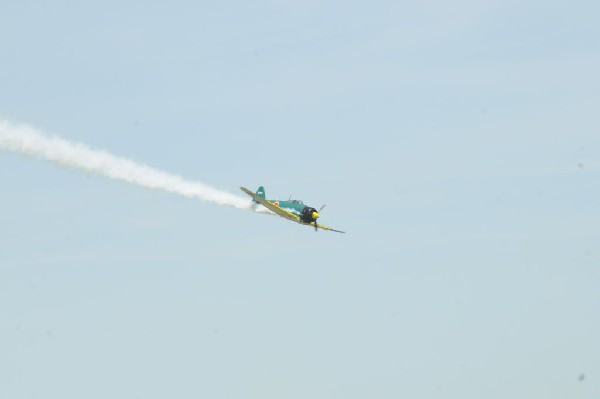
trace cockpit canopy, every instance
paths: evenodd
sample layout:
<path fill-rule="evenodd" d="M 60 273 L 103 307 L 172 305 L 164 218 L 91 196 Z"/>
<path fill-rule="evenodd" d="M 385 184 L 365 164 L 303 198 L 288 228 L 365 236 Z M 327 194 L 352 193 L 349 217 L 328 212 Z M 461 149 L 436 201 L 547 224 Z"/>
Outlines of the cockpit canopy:
<path fill-rule="evenodd" d="M 299 200 L 291 200 L 290 202 L 294 204 L 303 204 L 303 201 Z"/>

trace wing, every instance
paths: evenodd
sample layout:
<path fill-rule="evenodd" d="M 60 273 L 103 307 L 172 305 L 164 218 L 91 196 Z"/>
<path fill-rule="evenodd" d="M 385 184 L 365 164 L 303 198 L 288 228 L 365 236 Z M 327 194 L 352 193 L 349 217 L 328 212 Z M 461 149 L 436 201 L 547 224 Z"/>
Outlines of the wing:
<path fill-rule="evenodd" d="M 317 227 L 320 229 L 330 231 L 334 231 L 337 233 L 341 233 L 346 234 L 346 232 L 344 231 L 333 229 L 331 227 L 323 226 L 322 224 L 318 224 Z M 315 222 L 311 222 L 307 224 L 306 223 L 302 223 L 306 226 L 316 227 L 315 226 Z"/>
<path fill-rule="evenodd" d="M 343 231 L 338 230 L 319 224 L 318 223 L 318 228 L 321 229 L 325 230 L 330 231 L 341 233 L 346 233 Z M 310 225 L 314 227 L 314 222 L 310 224 Z"/>
<path fill-rule="evenodd" d="M 246 188 L 244 187 L 239 187 L 242 191 L 257 201 L 271 211 L 278 215 L 287 219 L 298 223 L 303 224 L 298 216 L 291 213 L 277 206 L 265 199 L 255 194 Z"/>

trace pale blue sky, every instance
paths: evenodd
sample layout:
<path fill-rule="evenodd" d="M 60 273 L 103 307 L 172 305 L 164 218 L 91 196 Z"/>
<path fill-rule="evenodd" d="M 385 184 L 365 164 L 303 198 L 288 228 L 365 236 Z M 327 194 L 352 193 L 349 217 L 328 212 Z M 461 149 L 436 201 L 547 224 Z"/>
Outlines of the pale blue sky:
<path fill-rule="evenodd" d="M 597 398 L 600 394 L 600 208 L 600 4 L 591 1 L 323 2 L 108 2 L 10 1 L 0 4 L 0 116 L 235 193 L 239 186 L 266 186 L 268 197 L 295 196 L 316 207 L 327 202 L 321 221 L 349 234 L 316 233 L 286 221 L 204 203 L 69 170 L 9 153 L 0 153 L 0 396 L 6 398 L 412 398 Z"/>

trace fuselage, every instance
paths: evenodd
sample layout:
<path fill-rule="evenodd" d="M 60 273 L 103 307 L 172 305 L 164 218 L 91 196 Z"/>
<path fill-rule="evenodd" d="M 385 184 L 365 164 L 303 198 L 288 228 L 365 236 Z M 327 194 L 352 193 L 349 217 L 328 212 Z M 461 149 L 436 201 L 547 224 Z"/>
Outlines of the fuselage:
<path fill-rule="evenodd" d="M 316 220 L 320 216 L 317 211 L 313 208 L 306 205 L 300 200 L 288 200 L 284 201 L 280 200 L 268 200 L 268 201 L 285 210 L 300 217 L 301 221 L 305 223 L 310 223 Z"/>

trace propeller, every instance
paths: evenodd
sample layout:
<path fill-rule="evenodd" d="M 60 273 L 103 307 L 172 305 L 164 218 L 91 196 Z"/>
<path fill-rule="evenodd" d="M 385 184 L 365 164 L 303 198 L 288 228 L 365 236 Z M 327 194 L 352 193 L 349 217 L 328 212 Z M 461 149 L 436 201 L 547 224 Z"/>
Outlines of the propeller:
<path fill-rule="evenodd" d="M 320 216 L 317 210 L 316 209 L 311 207 L 305 206 L 301 212 L 300 219 L 302 222 L 309 225 L 312 224 L 314 225 L 315 231 L 317 231 L 319 227 L 317 221 L 317 220 Z M 323 207 L 320 208 L 323 209 Z"/>
<path fill-rule="evenodd" d="M 318 232 L 318 225 L 316 220 L 314 220 L 315 233 L 317 230 Z M 320 213 L 323 209 L 324 207 L 325 209 L 326 204 L 323 204 L 320 208 L 317 213 Z"/>

